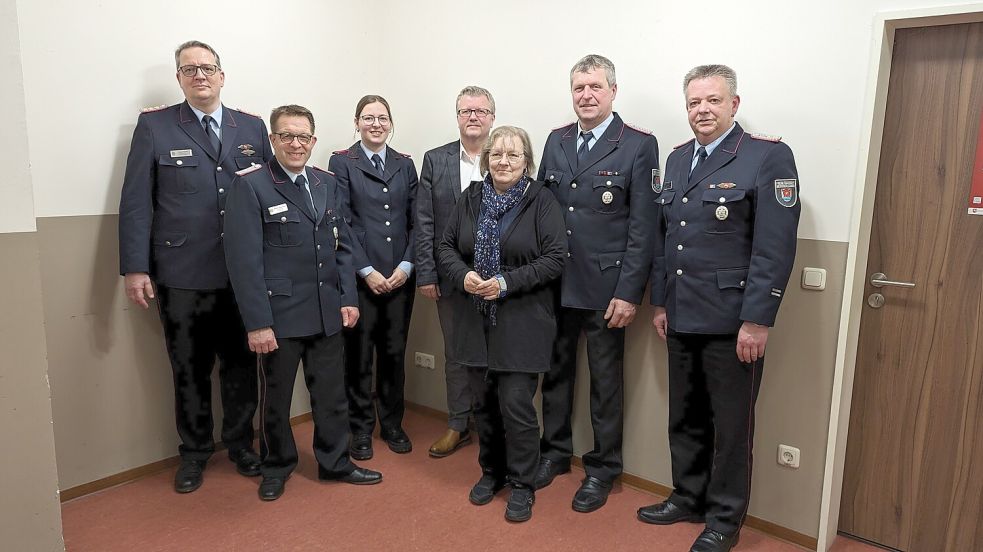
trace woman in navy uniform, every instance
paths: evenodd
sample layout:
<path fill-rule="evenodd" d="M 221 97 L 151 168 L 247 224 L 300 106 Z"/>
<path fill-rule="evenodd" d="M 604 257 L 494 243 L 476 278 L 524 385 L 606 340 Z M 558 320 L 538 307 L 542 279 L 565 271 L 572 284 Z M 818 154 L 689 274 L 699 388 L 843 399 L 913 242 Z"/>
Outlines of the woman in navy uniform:
<path fill-rule="evenodd" d="M 556 329 L 557 284 L 566 259 L 567 241 L 560 205 L 542 183 L 527 176 L 535 167 L 530 141 L 524 130 L 504 125 L 492 131 L 481 152 L 480 169 L 487 175 L 483 182 L 475 182 L 463 193 L 450 218 L 438 251 L 440 278 L 472 296 L 472 302 L 456 305 L 457 340 L 449 346 L 458 359 L 485 358 L 484 363 L 467 365 L 479 441 L 479 463 L 483 475 L 470 491 L 470 501 L 477 505 L 488 504 L 507 481 L 513 486 L 504 517 L 517 523 L 531 518 L 534 499 L 534 481 L 539 462 L 539 426 L 533 401 L 540 374 L 548 371 Z M 468 335 L 483 335 L 483 340 L 467 339 Z"/>
<path fill-rule="evenodd" d="M 356 327 L 345 331 L 346 365 L 346 382 L 352 437 L 350 455 L 357 460 L 366 460 L 373 456 L 371 437 L 376 421 L 372 398 L 372 362 L 374 353 L 376 360 L 376 389 L 381 436 L 395 453 L 409 453 L 413 446 L 402 427 L 404 386 L 404 355 L 415 287 L 411 281 L 414 253 L 413 214 L 418 174 L 410 157 L 387 146 L 393 123 L 388 101 L 377 95 L 366 95 L 356 105 L 354 122 L 361 139 L 347 149 L 333 152 L 328 168 L 337 175 L 342 212 L 354 231 L 354 267 L 358 275 L 358 295 L 362 322 Z"/>

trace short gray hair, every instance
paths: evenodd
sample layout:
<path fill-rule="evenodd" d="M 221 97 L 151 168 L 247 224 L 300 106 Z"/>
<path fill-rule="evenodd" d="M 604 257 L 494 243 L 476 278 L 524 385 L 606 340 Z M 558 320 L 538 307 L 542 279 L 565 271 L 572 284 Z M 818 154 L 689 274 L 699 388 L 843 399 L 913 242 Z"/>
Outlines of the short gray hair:
<path fill-rule="evenodd" d="M 462 89 L 457 96 L 455 103 L 455 109 L 457 109 L 461 98 L 464 96 L 475 97 L 485 96 L 488 100 L 493 114 L 495 113 L 496 109 L 495 101 L 491 93 L 486 89 L 482 87 L 473 85 L 469 85 Z"/>
<path fill-rule="evenodd" d="M 534 174 L 536 166 L 531 141 L 527 132 L 521 128 L 513 126 L 501 126 L 492 130 L 481 150 L 479 163 L 481 172 L 486 173 L 489 168 L 489 157 L 491 149 L 497 139 L 502 138 L 518 138 L 522 145 L 524 156 L 526 160 L 526 169 L 528 173 Z"/>
<path fill-rule="evenodd" d="M 570 70 L 570 81 L 572 86 L 573 75 L 576 73 L 586 73 L 596 69 L 604 69 L 607 82 L 610 88 L 616 85 L 616 73 L 614 64 L 604 56 L 593 54 L 582 57 Z"/>
<path fill-rule="evenodd" d="M 183 43 L 177 47 L 174 54 L 176 67 L 180 68 L 180 54 L 185 50 L 192 48 L 202 48 L 207 50 L 215 56 L 216 64 L 221 70 L 221 63 L 219 55 L 216 50 L 209 45 L 203 42 L 195 40 L 191 40 Z"/>
<path fill-rule="evenodd" d="M 736 72 L 728 66 L 720 64 L 709 64 L 695 67 L 685 74 L 683 85 L 684 96 L 690 82 L 694 80 L 715 77 L 720 77 L 724 79 L 728 87 L 730 95 L 736 97 L 737 95 L 737 81 Z"/>

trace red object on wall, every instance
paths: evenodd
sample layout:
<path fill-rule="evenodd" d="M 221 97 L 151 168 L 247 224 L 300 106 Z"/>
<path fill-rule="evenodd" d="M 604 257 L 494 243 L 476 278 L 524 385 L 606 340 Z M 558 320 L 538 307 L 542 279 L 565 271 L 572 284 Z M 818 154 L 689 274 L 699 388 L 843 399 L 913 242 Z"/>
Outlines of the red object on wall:
<path fill-rule="evenodd" d="M 983 215 L 983 110 L 981 110 L 980 128 L 978 132 L 978 141 L 976 154 L 973 169 L 972 181 L 969 199 L 969 206 L 968 213 L 972 215 Z"/>

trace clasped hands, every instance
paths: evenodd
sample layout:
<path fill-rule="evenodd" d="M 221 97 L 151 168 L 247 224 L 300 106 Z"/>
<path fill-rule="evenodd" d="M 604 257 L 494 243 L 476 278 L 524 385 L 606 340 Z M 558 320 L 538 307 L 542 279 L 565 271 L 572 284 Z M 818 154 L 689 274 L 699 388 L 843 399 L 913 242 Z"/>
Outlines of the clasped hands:
<path fill-rule="evenodd" d="M 498 299 L 501 292 L 501 288 L 498 281 L 494 276 L 488 279 L 482 279 L 476 271 L 469 271 L 466 275 L 463 282 L 465 291 L 471 294 L 479 296 L 488 301 Z"/>
<path fill-rule="evenodd" d="M 400 287 L 406 283 L 408 276 L 402 269 L 396 268 L 389 278 L 384 277 L 379 271 L 375 270 L 365 277 L 365 283 L 374 294 L 379 295 L 390 292 Z"/>

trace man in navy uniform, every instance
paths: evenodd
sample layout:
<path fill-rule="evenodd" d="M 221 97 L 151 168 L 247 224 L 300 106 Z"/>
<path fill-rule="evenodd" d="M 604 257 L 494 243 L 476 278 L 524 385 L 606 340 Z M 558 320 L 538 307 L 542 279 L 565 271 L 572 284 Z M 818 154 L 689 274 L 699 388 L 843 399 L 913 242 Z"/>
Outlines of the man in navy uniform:
<path fill-rule="evenodd" d="M 249 351 L 228 278 L 222 244 L 222 221 L 227 196 L 235 171 L 272 158 L 265 125 L 260 118 L 223 106 L 219 96 L 225 80 L 218 53 L 204 42 L 192 41 L 181 44 L 175 52 L 176 76 L 186 100 L 173 106 L 146 110 L 138 119 L 128 156 L 119 210 L 120 273 L 125 277 L 125 291 L 130 300 L 146 309 L 156 294 L 174 381 L 176 425 L 181 442 L 179 449 L 181 460 L 173 486 L 178 493 L 192 492 L 201 486 L 205 464 L 214 450 L 211 393 L 211 372 L 218 356 L 223 413 L 222 439 L 241 475 L 259 476 L 259 459 L 252 450 L 253 420 L 257 398 L 255 358 Z"/>
<path fill-rule="evenodd" d="M 489 90 L 476 86 L 468 86 L 461 90 L 456 100 L 456 114 L 460 139 L 426 152 L 423 162 L 416 200 L 416 251 L 417 287 L 424 296 L 437 302 L 437 309 L 445 346 L 445 372 L 448 414 L 448 429 L 429 449 L 430 457 L 445 457 L 472 440 L 468 428 L 468 420 L 471 410 L 472 395 L 469 388 L 466 365 L 485 364 L 485 359 L 454 358 L 452 351 L 467 349 L 466 347 L 450 347 L 455 340 L 484 339 L 482 335 L 461 335 L 454 320 L 457 313 L 463 312 L 462 302 L 470 305 L 471 300 L 465 293 L 455 290 L 451 282 L 439 279 L 436 258 L 436 251 L 457 201 L 471 183 L 483 179 L 479 165 L 480 153 L 495 121 L 495 102 Z"/>
<path fill-rule="evenodd" d="M 664 182 L 659 187 L 658 203 L 661 207 L 654 247 L 651 300 L 655 308 L 653 323 L 660 337 L 667 341 L 669 364 L 669 434 L 674 490 L 668 500 L 638 510 L 638 519 L 655 525 L 685 521 L 705 522 L 706 527 L 691 549 L 698 552 L 729 551 L 737 543 L 749 502 L 755 402 L 759 390 L 769 327 L 773 325 L 793 266 L 799 215 L 798 178 L 792 152 L 779 138 L 747 133 L 733 120 L 740 102 L 734 70 L 722 65 L 706 65 L 693 68 L 684 78 L 686 107 L 695 138 L 675 148 L 668 158 Z"/>
<path fill-rule="evenodd" d="M 359 316 L 352 258 L 352 237 L 339 209 L 337 183 L 333 173 L 306 166 L 316 141 L 313 115 L 305 107 L 290 105 L 274 108 L 270 120 L 275 159 L 266 165 L 238 171 L 227 205 L 225 250 L 232 282 L 248 335 L 249 349 L 261 356 L 261 444 L 263 480 L 258 489 L 261 500 L 275 500 L 283 494 L 285 483 L 299 460 L 289 421 L 291 400 L 298 363 L 302 360 L 314 418 L 314 451 L 320 479 L 370 485 L 381 481 L 380 473 L 354 466 L 348 455 L 349 435 L 341 327 L 354 327 Z"/>
<path fill-rule="evenodd" d="M 590 380 L 590 407 L 594 438 L 593 449 L 582 456 L 586 475 L 572 502 L 573 510 L 590 513 L 604 505 L 614 481 L 622 472 L 624 328 L 635 318 L 636 306 L 641 302 L 651 263 L 652 221 L 657 214 L 653 188 L 659 176 L 658 148 L 656 139 L 650 132 L 627 125 L 611 108 L 617 92 L 614 64 L 603 56 L 589 55 L 578 61 L 570 71 L 571 94 L 578 121 L 554 130 L 547 139 L 538 178 L 547 183 L 563 208 L 570 247 L 561 281 L 561 305 L 551 370 L 545 374 L 542 385 L 544 430 L 541 445 L 541 461 L 535 484 L 538 489 L 548 485 L 556 475 L 569 471 L 573 451 L 571 423 L 579 334 L 586 334 Z"/>

